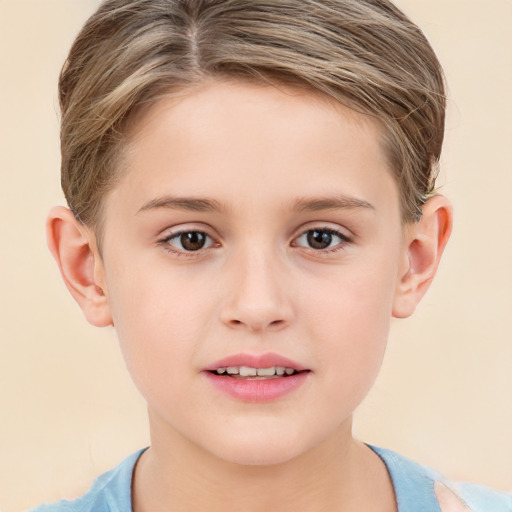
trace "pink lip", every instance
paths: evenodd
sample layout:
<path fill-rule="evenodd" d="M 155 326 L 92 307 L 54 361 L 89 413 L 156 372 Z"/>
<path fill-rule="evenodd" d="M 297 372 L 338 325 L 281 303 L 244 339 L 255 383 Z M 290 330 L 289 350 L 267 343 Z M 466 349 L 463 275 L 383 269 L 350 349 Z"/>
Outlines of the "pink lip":
<path fill-rule="evenodd" d="M 256 354 L 239 354 L 227 357 L 212 364 L 203 370 L 203 374 L 216 389 L 235 399 L 246 402 L 267 402 L 275 400 L 290 393 L 302 385 L 311 373 L 307 368 L 289 359 L 274 353 Z M 225 374 L 219 375 L 213 372 L 218 368 L 230 366 L 247 366 L 255 368 L 266 368 L 277 366 L 292 368 L 299 372 L 293 375 L 261 380 L 255 379 L 239 379 L 230 377 Z"/>
<path fill-rule="evenodd" d="M 222 359 L 208 366 L 205 370 L 210 371 L 214 371 L 218 368 L 232 366 L 246 366 L 254 368 L 269 368 L 275 366 L 285 367 L 294 369 L 297 371 L 303 371 L 308 369 L 308 368 L 292 360 L 275 353 L 266 353 L 258 354 L 240 353 Z"/>

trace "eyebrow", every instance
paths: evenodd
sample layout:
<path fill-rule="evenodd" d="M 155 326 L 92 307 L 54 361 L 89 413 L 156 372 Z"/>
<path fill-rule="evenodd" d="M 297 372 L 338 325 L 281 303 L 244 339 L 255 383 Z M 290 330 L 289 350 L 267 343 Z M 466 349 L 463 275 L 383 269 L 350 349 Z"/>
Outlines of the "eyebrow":
<path fill-rule="evenodd" d="M 303 212 L 314 212 L 326 210 L 355 209 L 362 209 L 375 210 L 375 207 L 367 201 L 352 197 L 346 196 L 333 196 L 335 197 L 307 198 L 297 199 L 294 204 L 294 208 L 298 211 Z"/>
<path fill-rule="evenodd" d="M 206 198 L 194 198 L 182 197 L 165 196 L 153 199 L 144 204 L 138 211 L 137 214 L 145 211 L 157 209 L 164 209 L 181 210 L 199 212 L 205 212 L 224 211 L 225 209 L 218 201 Z"/>
<path fill-rule="evenodd" d="M 165 196 L 153 199 L 147 202 L 138 210 L 137 214 L 145 211 L 157 209 L 164 209 L 181 210 L 199 212 L 226 212 L 228 208 L 216 200 L 207 198 L 197 198 Z M 352 197 L 346 196 L 335 196 L 331 197 L 309 198 L 300 198 L 293 202 L 293 209 L 300 212 L 314 212 L 327 210 L 354 209 L 360 209 L 375 210 L 375 207 L 367 201 Z"/>

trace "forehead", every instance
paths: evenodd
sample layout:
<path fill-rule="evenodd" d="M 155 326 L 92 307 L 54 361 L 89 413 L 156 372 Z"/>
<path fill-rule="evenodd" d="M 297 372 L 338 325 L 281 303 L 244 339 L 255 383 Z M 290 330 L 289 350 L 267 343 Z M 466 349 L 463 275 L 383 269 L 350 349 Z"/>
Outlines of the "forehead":
<path fill-rule="evenodd" d="M 382 134 L 379 125 L 369 117 L 355 112 L 320 95 L 289 87 L 225 82 L 213 82 L 158 100 L 131 126 L 125 159 L 124 175 L 117 189 L 122 190 L 124 199 L 134 201 L 133 207 L 139 207 L 165 193 L 183 196 L 213 197 L 218 201 L 236 207 L 238 203 L 259 205 L 274 198 L 290 203 L 307 195 L 328 196 L 335 186 L 342 195 L 380 202 L 379 198 L 385 190 L 394 208 L 398 208 L 398 192 L 382 148 Z"/>

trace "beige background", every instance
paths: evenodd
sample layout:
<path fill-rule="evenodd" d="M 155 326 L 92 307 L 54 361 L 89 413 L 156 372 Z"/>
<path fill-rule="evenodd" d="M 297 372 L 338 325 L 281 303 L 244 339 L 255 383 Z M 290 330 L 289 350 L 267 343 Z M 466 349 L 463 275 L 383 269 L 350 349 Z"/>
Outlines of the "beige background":
<path fill-rule="evenodd" d="M 440 470 L 452 478 L 473 480 L 505 490 L 512 490 L 512 216 L 510 206 L 512 183 L 511 155 L 512 83 L 512 0 L 400 0 L 400 5 L 425 29 L 445 66 L 450 88 L 450 108 L 443 165 L 444 192 L 453 199 L 456 214 L 455 231 L 437 280 L 413 319 L 393 322 L 389 350 L 380 379 L 357 415 L 356 432 L 364 440 L 393 449 Z M 52 204 L 63 202 L 59 188 L 58 120 L 56 102 L 56 75 L 76 32 L 98 0 L 0 0 L 0 414 L 0 511 L 18 512 L 43 501 L 84 493 L 94 476 L 116 464 L 121 458 L 148 442 L 144 406 L 124 370 L 113 331 L 90 328 L 68 294 L 46 249 L 43 230 L 45 214 Z"/>

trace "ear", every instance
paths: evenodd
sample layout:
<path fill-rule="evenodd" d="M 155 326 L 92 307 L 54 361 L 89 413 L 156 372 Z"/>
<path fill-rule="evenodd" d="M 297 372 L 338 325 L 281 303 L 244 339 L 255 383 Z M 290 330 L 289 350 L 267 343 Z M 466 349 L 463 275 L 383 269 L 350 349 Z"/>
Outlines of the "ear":
<path fill-rule="evenodd" d="M 451 233 L 453 218 L 452 206 L 448 199 L 440 194 L 429 198 L 422 209 L 423 215 L 419 221 L 408 224 L 405 229 L 404 251 L 402 255 L 403 262 L 400 271 L 394 299 L 392 315 L 397 318 L 404 318 L 410 316 L 428 289 L 435 275 L 443 252 Z"/>
<path fill-rule="evenodd" d="M 72 212 L 66 207 L 58 206 L 51 210 L 47 219 L 47 238 L 48 246 L 59 267 L 66 286 L 82 309 L 87 320 L 93 325 L 100 327 L 113 325 L 113 321 L 105 291 L 105 283 L 103 263 L 96 245 L 94 234 L 76 219 Z"/>

